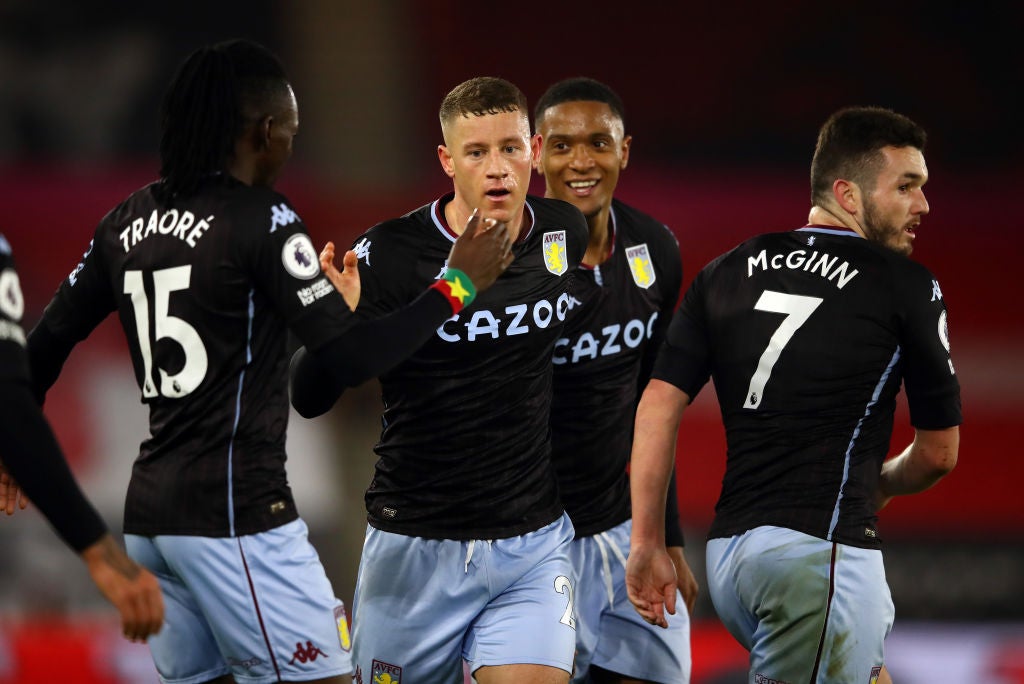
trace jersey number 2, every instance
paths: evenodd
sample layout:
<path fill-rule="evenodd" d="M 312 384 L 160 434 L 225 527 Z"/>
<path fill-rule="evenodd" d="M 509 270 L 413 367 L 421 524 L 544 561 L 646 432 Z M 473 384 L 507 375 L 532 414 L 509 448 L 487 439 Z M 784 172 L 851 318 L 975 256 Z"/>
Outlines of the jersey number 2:
<path fill-rule="evenodd" d="M 789 294 L 768 290 L 764 290 L 754 307 L 756 310 L 787 314 L 770 339 L 766 348 L 760 357 L 757 368 L 751 378 L 744 403 L 745 409 L 757 409 L 763 397 L 765 387 L 769 380 L 775 364 L 796 331 L 803 325 L 822 302 L 822 298 Z"/>
<path fill-rule="evenodd" d="M 188 289 L 190 280 L 191 265 L 154 271 L 152 275 L 154 300 L 153 304 L 154 338 L 150 341 L 150 307 L 143 281 L 143 272 L 139 270 L 129 270 L 124 273 L 123 293 L 130 296 L 135 316 L 136 328 L 144 370 L 142 386 L 143 397 L 150 398 L 160 395 L 171 398 L 178 398 L 188 395 L 200 385 L 208 371 L 208 355 L 202 340 L 195 328 L 185 321 L 168 313 L 170 292 Z M 156 342 L 167 337 L 178 344 L 184 352 L 184 364 L 176 374 L 171 375 L 163 369 L 158 369 L 160 378 L 159 394 L 153 383 L 153 360 L 152 349 Z"/>

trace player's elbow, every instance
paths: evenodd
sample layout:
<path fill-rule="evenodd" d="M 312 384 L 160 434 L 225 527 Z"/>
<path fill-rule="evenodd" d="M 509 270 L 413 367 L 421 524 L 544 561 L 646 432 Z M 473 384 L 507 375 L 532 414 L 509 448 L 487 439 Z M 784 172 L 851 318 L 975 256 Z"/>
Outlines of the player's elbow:
<path fill-rule="evenodd" d="M 949 474 L 956 466 L 958 459 L 959 437 L 959 426 L 938 430 L 916 430 L 915 443 L 922 468 L 928 470 L 932 478 L 937 480 Z"/>

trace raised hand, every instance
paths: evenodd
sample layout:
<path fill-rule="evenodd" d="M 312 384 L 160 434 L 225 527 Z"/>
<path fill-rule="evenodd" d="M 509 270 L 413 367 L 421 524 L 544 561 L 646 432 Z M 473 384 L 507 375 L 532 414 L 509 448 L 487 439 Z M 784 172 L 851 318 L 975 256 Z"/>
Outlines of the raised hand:
<path fill-rule="evenodd" d="M 343 270 L 339 272 L 334 264 L 335 250 L 335 243 L 328 241 L 319 256 L 320 266 L 324 274 L 342 295 L 350 310 L 355 311 L 361 294 L 361 283 L 358 270 L 358 259 L 354 251 L 348 249 L 343 257 Z"/>
<path fill-rule="evenodd" d="M 481 217 L 478 210 L 474 210 L 466 224 L 465 229 L 453 246 L 447 262 L 449 267 L 459 269 L 469 277 L 478 292 L 482 291 L 491 285 L 512 262 L 511 237 L 506 224 L 489 218 L 485 219 Z"/>

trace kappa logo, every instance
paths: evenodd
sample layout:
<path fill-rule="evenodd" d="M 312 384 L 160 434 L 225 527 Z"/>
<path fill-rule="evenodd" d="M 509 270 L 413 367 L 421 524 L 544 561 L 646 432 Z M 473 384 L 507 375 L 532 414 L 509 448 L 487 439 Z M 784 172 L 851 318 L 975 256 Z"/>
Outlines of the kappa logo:
<path fill-rule="evenodd" d="M 276 232 L 277 228 L 286 226 L 299 220 L 297 215 L 285 202 L 279 204 L 271 207 L 271 222 L 270 233 Z"/>
<path fill-rule="evenodd" d="M 282 262 L 287 272 L 297 278 L 304 280 L 312 279 L 320 273 L 318 258 L 309 236 L 304 233 L 296 233 L 287 239 L 282 250 Z"/>
<path fill-rule="evenodd" d="M 543 244 L 544 264 L 548 271 L 559 276 L 565 273 L 568 269 L 568 263 L 566 253 L 566 230 L 559 231 L 545 232 L 543 235 Z"/>
<path fill-rule="evenodd" d="M 937 280 L 933 279 L 932 282 L 932 296 L 930 301 L 932 302 L 942 300 L 942 294 L 941 289 Z"/>
<path fill-rule="evenodd" d="M 364 238 L 354 245 L 352 250 L 356 253 L 357 260 L 364 260 L 367 266 L 370 266 L 370 255 L 371 241 L 364 237 Z"/>
<path fill-rule="evenodd" d="M 647 289 L 656 281 L 656 274 L 653 267 L 649 252 L 648 247 L 646 243 L 626 248 L 625 253 L 634 281 L 639 288 Z"/>
<path fill-rule="evenodd" d="M 9 255 L 12 253 L 12 249 L 9 243 L 5 237 L 0 233 L 0 254 Z"/>
<path fill-rule="evenodd" d="M 379 660 L 374 659 L 372 662 L 372 680 L 373 684 L 400 684 L 401 680 L 402 668 Z"/>
<path fill-rule="evenodd" d="M 320 656 L 328 658 L 327 654 L 317 647 L 311 641 L 307 641 L 305 645 L 300 642 L 296 642 L 296 649 L 289 664 L 293 665 L 297 662 L 302 663 L 313 662 Z"/>

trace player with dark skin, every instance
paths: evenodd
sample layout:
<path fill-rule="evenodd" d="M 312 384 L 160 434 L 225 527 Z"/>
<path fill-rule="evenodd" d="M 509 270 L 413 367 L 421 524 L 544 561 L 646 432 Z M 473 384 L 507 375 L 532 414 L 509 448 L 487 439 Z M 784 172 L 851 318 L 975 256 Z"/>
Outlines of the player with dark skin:
<path fill-rule="evenodd" d="M 119 311 L 143 398 L 150 404 L 150 434 L 135 462 L 125 507 L 125 539 L 130 555 L 157 574 L 168 603 L 164 633 L 148 642 L 162 679 L 174 681 L 249 682 L 308 681 L 341 684 L 352 682 L 347 621 L 296 508 L 284 469 L 287 416 L 287 364 L 285 330 L 290 329 L 331 370 L 321 378 L 349 388 L 382 372 L 409 355 L 478 290 L 486 289 L 511 261 L 508 229 L 472 216 L 448 255 L 455 275 L 427 286 L 408 306 L 371 322 L 358 320 L 320 272 L 305 225 L 273 186 L 290 156 L 299 124 L 296 98 L 278 59 L 263 47 L 242 39 L 199 49 L 184 62 L 164 98 L 160 180 L 135 192 L 101 221 L 82 262 L 63 283 L 27 342 L 36 395 L 45 396 L 71 349 L 112 311 Z"/>
<path fill-rule="evenodd" d="M 625 598 L 624 572 L 611 573 L 609 592 L 599 577 L 611 571 L 601 548 L 613 544 L 621 526 L 622 552 L 628 552 L 629 493 L 626 472 L 633 411 L 679 296 L 683 271 L 677 243 L 663 224 L 614 198 L 620 174 L 628 166 L 632 137 L 625 132 L 621 100 L 607 85 L 581 76 L 554 83 L 537 102 L 534 128 L 541 151 L 534 168 L 546 179 L 545 196 L 572 203 L 586 216 L 590 241 L 577 277 L 580 284 L 573 295 L 584 302 L 584 313 L 568 320 L 565 349 L 580 348 L 581 354 L 561 353 L 555 365 L 554 403 L 552 412 L 553 454 L 567 510 L 577 529 L 573 559 L 588 580 L 576 606 L 582 624 L 578 631 L 575 681 L 620 683 L 650 681 L 629 676 L 642 674 L 660 681 L 684 682 L 690 669 L 688 624 L 677 624 L 672 633 L 659 633 L 638 619 Z M 675 566 L 679 592 L 691 612 L 699 589 L 684 556 L 674 487 L 667 500 L 667 551 Z M 637 345 L 604 345 L 613 351 L 590 355 L 583 339 L 600 339 L 602 330 L 620 329 L 653 316 L 652 336 Z M 628 253 L 639 246 L 647 257 L 630 260 Z M 652 264 L 649 275 L 637 270 L 637 264 Z M 610 414 L 600 413 L 606 405 Z"/>

